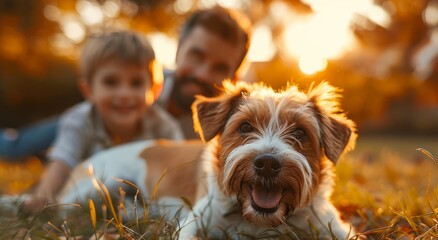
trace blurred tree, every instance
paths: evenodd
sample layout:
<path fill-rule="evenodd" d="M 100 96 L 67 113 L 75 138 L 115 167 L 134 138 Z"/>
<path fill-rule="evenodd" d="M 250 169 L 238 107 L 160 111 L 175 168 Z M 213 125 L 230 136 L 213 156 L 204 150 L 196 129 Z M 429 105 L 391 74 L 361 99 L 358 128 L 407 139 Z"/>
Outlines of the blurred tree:
<path fill-rule="evenodd" d="M 288 82 L 293 82 L 304 88 L 315 82 L 326 80 L 343 89 L 345 108 L 362 129 L 378 131 L 389 129 L 411 128 L 413 133 L 420 125 L 429 127 L 421 132 L 438 132 L 438 126 L 430 127 L 430 122 L 438 122 L 438 114 L 430 114 L 438 110 L 437 61 L 433 62 L 434 69 L 429 78 L 420 82 L 415 75 L 412 60 L 417 50 L 430 42 L 431 31 L 437 27 L 425 24 L 425 10 L 434 0 L 374 0 L 390 17 L 390 25 L 383 25 L 367 15 L 356 15 L 350 25 L 358 46 L 352 47 L 339 57 L 327 60 L 325 70 L 311 74 L 303 74 L 299 59 L 286 56 L 288 42 L 284 38 L 284 33 L 289 24 L 305 19 L 317 12 L 315 7 L 328 6 L 340 10 L 356 5 L 345 0 L 343 5 L 326 4 L 322 1 L 310 0 L 240 0 L 236 1 L 200 0 L 1 0 L 0 8 L 0 127 L 15 127 L 57 114 L 82 99 L 76 87 L 76 61 L 78 50 L 83 40 L 88 34 L 113 28 L 130 28 L 144 33 L 161 32 L 176 40 L 180 26 L 188 14 L 195 9 L 217 3 L 241 10 L 248 18 L 256 31 L 262 29 L 261 38 L 270 35 L 274 49 L 270 59 L 250 64 L 247 79 L 264 81 L 276 88 L 280 88 Z M 328 25 L 318 28 L 328 36 L 336 33 L 327 31 Z M 262 42 L 259 46 L 266 52 L 268 43 Z M 307 34 L 308 29 L 304 28 L 294 34 Z M 301 44 L 313 41 L 310 37 Z M 409 110 L 416 114 L 405 114 Z M 324 49 L 314 49 L 316 53 Z M 297 37 L 293 35 L 289 41 Z M 86 14 L 84 6 L 88 7 Z"/>

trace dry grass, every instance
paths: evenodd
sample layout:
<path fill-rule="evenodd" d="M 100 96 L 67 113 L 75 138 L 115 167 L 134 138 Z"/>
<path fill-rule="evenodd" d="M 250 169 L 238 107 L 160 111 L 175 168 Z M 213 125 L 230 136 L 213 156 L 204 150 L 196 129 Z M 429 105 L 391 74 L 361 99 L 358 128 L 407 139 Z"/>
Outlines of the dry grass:
<path fill-rule="evenodd" d="M 409 143 L 403 139 L 399 140 L 392 139 L 396 144 L 388 147 L 385 143 L 368 143 L 369 139 L 362 142 L 362 146 L 358 146 L 357 152 L 347 156 L 337 164 L 338 181 L 332 198 L 335 204 L 341 211 L 346 219 L 355 225 L 358 231 L 364 233 L 371 239 L 438 239 L 438 173 L 438 163 L 433 157 L 415 149 L 425 145 L 430 148 L 430 152 L 435 152 L 438 148 L 438 142 L 428 140 Z"/>
<path fill-rule="evenodd" d="M 340 210 L 344 218 L 353 224 L 358 231 L 366 235 L 370 239 L 438 239 L 438 163 L 433 158 L 434 153 L 438 153 L 438 143 L 433 140 L 417 140 L 403 141 L 395 139 L 386 139 L 367 138 L 359 141 L 357 149 L 340 160 L 337 165 L 337 183 L 332 200 Z M 107 194 L 103 193 L 103 202 L 90 202 L 85 206 L 68 206 L 75 210 L 69 213 L 63 220 L 53 213 L 57 210 L 66 206 L 48 206 L 36 215 L 23 215 L 0 206 L 0 239 L 153 239 L 177 239 L 179 222 L 168 223 L 159 217 L 151 218 L 148 213 L 149 205 L 147 201 L 143 203 L 140 198 L 136 201 L 125 199 L 123 194 L 115 193 L 123 198 L 111 202 Z M 279 239 L 318 239 L 314 236 L 305 236 L 297 232 L 282 236 Z M 144 218 L 137 217 L 128 221 L 123 219 L 123 215 L 130 211 L 138 212 L 137 210 L 143 211 Z M 3 179 L 1 188 L 4 193 L 6 189 L 11 193 L 14 188 L 6 188 L 7 183 L 2 173 Z M 416 150 L 419 146 L 430 151 L 431 155 Z M 17 191 L 24 189 L 15 178 Z M 34 167 L 37 175 L 41 168 Z M 2 165 L 3 173 L 8 165 Z M 23 184 L 29 185 L 29 177 Z"/>

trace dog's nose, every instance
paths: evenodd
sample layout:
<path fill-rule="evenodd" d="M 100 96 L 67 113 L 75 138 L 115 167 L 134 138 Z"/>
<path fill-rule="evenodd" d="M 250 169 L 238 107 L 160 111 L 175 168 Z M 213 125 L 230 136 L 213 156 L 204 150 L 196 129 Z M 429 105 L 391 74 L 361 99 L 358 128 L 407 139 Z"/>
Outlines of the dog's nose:
<path fill-rule="evenodd" d="M 277 176 L 280 171 L 282 166 L 280 161 L 274 156 L 270 154 L 262 154 L 257 156 L 254 160 L 253 165 L 254 169 L 257 174 L 267 178 L 269 178 Z"/>

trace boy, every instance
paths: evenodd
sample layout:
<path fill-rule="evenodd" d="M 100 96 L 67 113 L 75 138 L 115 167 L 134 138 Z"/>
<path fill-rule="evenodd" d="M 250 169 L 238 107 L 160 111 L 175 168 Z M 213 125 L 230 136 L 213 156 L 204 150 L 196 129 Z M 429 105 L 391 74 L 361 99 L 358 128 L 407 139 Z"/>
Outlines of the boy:
<path fill-rule="evenodd" d="M 39 184 L 29 198 L 24 203 L 23 207 L 25 211 L 34 211 L 39 209 L 47 203 L 54 203 L 56 194 L 60 191 L 68 178 L 72 169 L 83 160 L 97 152 L 117 145 L 138 140 L 163 138 L 179 140 L 183 139 L 183 134 L 174 119 L 158 106 L 152 104 L 153 97 L 151 91 L 153 77 L 151 69 L 155 58 L 153 50 L 149 44 L 133 32 L 110 32 L 90 39 L 84 47 L 80 61 L 80 67 L 83 80 L 80 81 L 80 88 L 87 101 L 79 104 L 66 112 L 61 118 L 57 135 L 55 142 L 48 156 L 51 160 Z"/>

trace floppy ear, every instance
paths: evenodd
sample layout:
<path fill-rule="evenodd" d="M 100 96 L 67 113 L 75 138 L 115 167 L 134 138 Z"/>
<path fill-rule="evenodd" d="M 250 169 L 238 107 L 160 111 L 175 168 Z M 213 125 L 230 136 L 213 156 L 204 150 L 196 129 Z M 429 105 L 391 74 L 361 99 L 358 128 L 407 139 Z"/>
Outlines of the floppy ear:
<path fill-rule="evenodd" d="M 322 116 L 321 122 L 322 138 L 322 143 L 326 157 L 334 163 L 336 163 L 338 159 L 344 151 L 352 149 L 350 145 L 354 145 L 354 143 L 350 143 L 350 141 L 354 141 L 355 137 L 355 132 L 353 132 L 351 124 L 348 123 L 342 120 L 334 119 L 336 118 Z"/>
<path fill-rule="evenodd" d="M 209 141 L 221 132 L 225 126 L 228 118 L 232 115 L 233 111 L 237 106 L 239 101 L 245 93 L 249 92 L 249 86 L 241 83 L 235 85 L 229 81 L 223 83 L 225 92 L 221 95 L 217 97 L 211 98 L 200 96 L 196 96 L 196 99 L 192 106 L 194 129 L 200 136 L 203 141 Z"/>
<path fill-rule="evenodd" d="M 339 103 L 340 96 L 337 89 L 324 82 L 310 90 L 308 94 L 309 98 L 314 107 L 320 123 L 321 135 L 321 142 L 324 152 L 328 159 L 335 163 L 344 151 L 350 150 L 354 148 L 355 141 L 357 137 L 356 130 L 354 122 L 346 118 L 345 114 L 340 110 Z"/>

